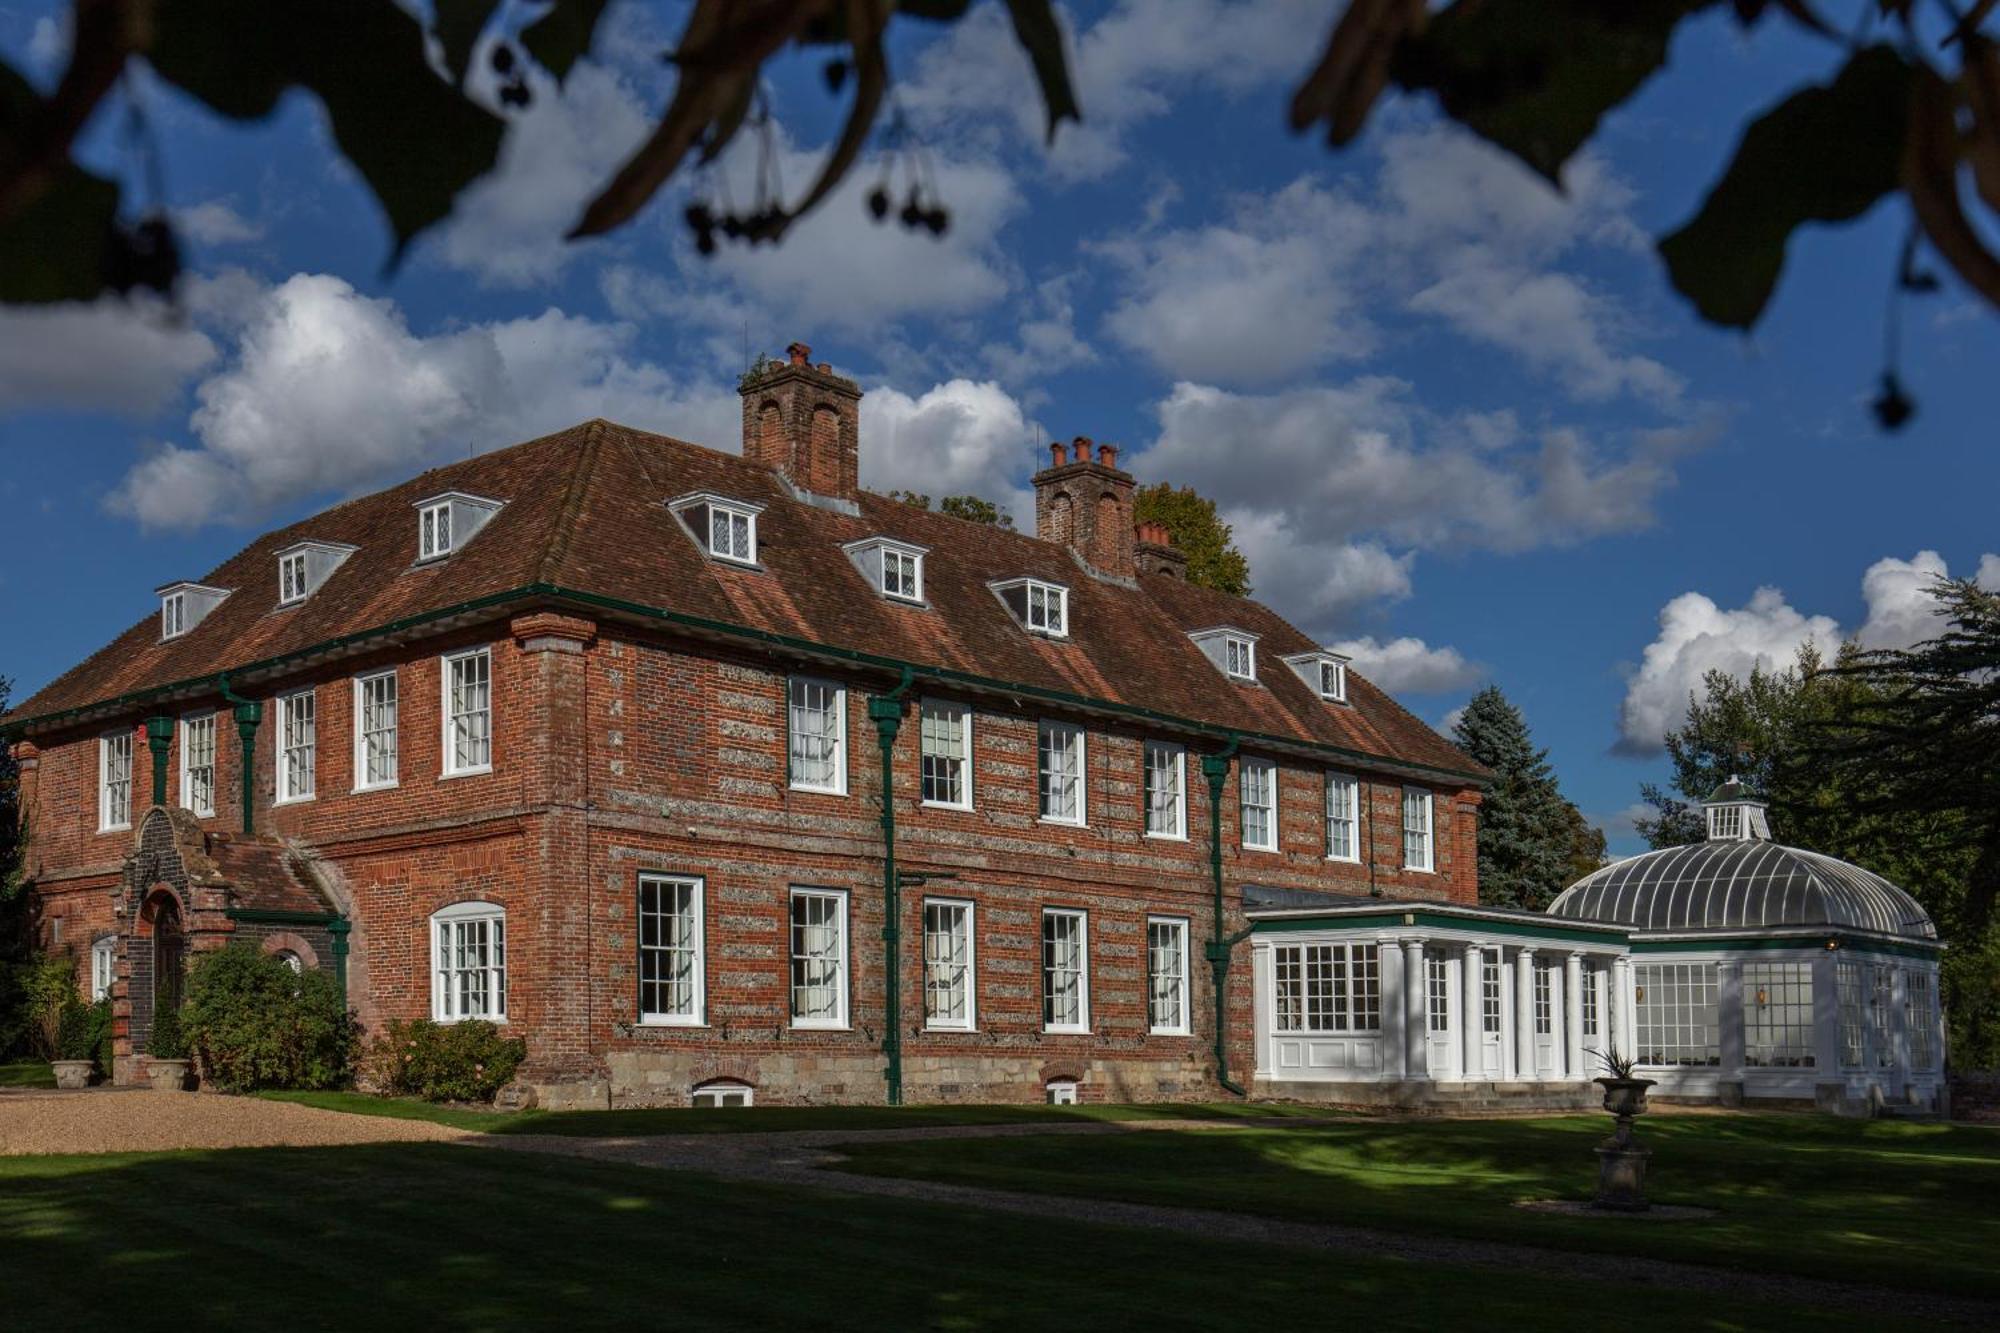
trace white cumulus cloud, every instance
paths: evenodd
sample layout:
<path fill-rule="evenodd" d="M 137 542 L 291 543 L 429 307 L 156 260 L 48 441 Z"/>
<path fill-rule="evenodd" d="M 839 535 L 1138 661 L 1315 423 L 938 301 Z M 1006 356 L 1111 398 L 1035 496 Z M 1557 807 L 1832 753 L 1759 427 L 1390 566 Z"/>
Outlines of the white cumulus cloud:
<path fill-rule="evenodd" d="M 218 348 L 206 333 L 164 304 L 139 295 L 129 300 L 108 296 L 91 303 L 0 307 L 0 410 L 69 409 L 136 414 L 157 410 L 181 391 L 190 377 L 214 361 Z"/>
<path fill-rule="evenodd" d="M 1356 670 L 1375 685 L 1391 693 L 1438 693 L 1464 688 L 1480 680 L 1484 668 L 1466 659 L 1458 649 L 1446 646 L 1433 647 L 1420 638 L 1408 636 L 1382 641 L 1370 636 L 1334 641 L 1330 650 L 1350 657 Z"/>
<path fill-rule="evenodd" d="M 906 488 L 938 499 L 948 495 L 973 493 L 1013 513 L 1018 527 L 1033 532 L 1033 499 L 1017 480 L 1035 456 L 1038 439 L 1019 402 L 994 383 L 954 379 L 915 397 L 891 387 L 875 387 L 866 394 L 861 415 L 861 484 L 877 492 Z"/>

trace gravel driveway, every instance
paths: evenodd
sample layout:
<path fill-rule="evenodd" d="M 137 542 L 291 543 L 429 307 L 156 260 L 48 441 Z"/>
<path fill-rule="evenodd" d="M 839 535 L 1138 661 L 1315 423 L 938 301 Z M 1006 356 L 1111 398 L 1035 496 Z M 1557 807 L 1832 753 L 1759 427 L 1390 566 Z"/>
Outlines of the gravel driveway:
<path fill-rule="evenodd" d="M 83 1091 L 11 1091 L 0 1095 L 0 1155 L 24 1155 L 280 1146 L 323 1146 L 396 1141 L 448 1141 L 465 1137 L 466 1131 L 420 1121 L 353 1115 L 256 1098 L 130 1089 L 95 1089 Z"/>

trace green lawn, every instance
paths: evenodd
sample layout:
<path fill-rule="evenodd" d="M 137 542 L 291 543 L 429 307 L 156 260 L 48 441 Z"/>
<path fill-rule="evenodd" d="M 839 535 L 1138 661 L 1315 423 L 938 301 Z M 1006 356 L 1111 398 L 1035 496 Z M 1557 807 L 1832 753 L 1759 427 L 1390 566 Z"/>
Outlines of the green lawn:
<path fill-rule="evenodd" d="M 38 1061 L 8 1064 L 0 1064 L 0 1088 L 55 1088 L 55 1080 L 52 1065 Z"/>
<path fill-rule="evenodd" d="M 1199 1241 L 1188 1237 L 743 1183 L 528 1154 L 438 1144 L 84 1157 L 0 1158 L 0 1253 L 7 1257 L 6 1307 L 36 1327 L 213 1328 L 942 1328 L 1092 1327 L 1166 1329 L 1321 1327 L 1352 1321 L 1393 1328 L 1427 1328 L 1474 1319 L 1484 1326 L 1602 1329 L 1606 1310 L 1670 1307 L 1674 1328 L 1859 1327 L 1860 1321 L 1802 1309 L 1580 1281 Z"/>
<path fill-rule="evenodd" d="M 415 1100 L 345 1092 L 270 1092 L 262 1097 L 351 1113 L 424 1120 L 487 1133 L 622 1137 L 801 1130 L 868 1130 L 960 1125 L 1125 1121 L 1176 1119 L 1239 1121 L 1327 1117 L 1325 1110 L 1268 1104 L 1121 1104 L 1054 1107 L 1040 1104 L 1007 1105 L 847 1106 L 704 1109 L 681 1108 L 559 1112 L 493 1112 L 438 1106 Z"/>
<path fill-rule="evenodd" d="M 1149 1201 L 1415 1232 L 1497 1239 L 1562 1248 L 1631 1254 L 1992 1297 L 2000 1294 L 2000 1129 L 1900 1122 L 1857 1122 L 1802 1115 L 1742 1114 L 1729 1116 L 1655 1116 L 1641 1122 L 1639 1139 L 1653 1150 L 1648 1191 L 1655 1200 L 1721 1209 L 1711 1220 L 1638 1223 L 1532 1214 L 1510 1206 L 1524 1198 L 1588 1198 L 1596 1167 L 1591 1149 L 1610 1127 L 1605 1116 L 1480 1121 L 1391 1122 L 1364 1120 L 1280 1130 L 1259 1127 L 1082 1138 L 1048 1137 L 845 1145 L 852 1170 L 1030 1191 Z"/>

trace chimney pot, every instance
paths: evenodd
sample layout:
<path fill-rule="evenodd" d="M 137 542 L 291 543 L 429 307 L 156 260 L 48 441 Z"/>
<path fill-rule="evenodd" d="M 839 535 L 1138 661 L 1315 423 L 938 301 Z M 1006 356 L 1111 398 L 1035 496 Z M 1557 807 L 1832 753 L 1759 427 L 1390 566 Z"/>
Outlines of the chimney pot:
<path fill-rule="evenodd" d="M 1104 467 L 1115 467 L 1119 451 L 1117 446 L 1113 444 L 1106 444 L 1098 447 L 1098 462 Z"/>
<path fill-rule="evenodd" d="M 794 342 L 788 346 L 787 351 L 791 364 L 795 366 L 808 366 L 811 352 L 810 346 L 802 342 Z"/>
<path fill-rule="evenodd" d="M 817 369 L 823 373 L 831 374 L 833 369 L 830 363 L 819 363 Z"/>
<path fill-rule="evenodd" d="M 1085 463 L 1090 462 L 1092 443 L 1089 437 L 1079 436 L 1073 440 L 1073 461 L 1079 463 Z"/>
<path fill-rule="evenodd" d="M 1049 446 L 1051 453 L 1051 467 L 1061 467 L 1065 461 L 1066 449 L 1061 442 L 1052 442 Z"/>

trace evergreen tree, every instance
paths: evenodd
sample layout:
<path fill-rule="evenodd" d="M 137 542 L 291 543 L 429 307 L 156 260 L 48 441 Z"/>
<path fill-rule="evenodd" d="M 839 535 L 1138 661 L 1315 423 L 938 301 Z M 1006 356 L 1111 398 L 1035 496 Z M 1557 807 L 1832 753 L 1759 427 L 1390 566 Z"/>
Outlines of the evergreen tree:
<path fill-rule="evenodd" d="M 1187 581 L 1237 596 L 1249 596 L 1252 590 L 1248 560 L 1234 545 L 1232 527 L 1219 518 L 1215 503 L 1188 487 L 1176 488 L 1164 482 L 1138 489 L 1134 501 L 1134 521 L 1159 523 L 1168 529 L 1178 550 L 1188 557 Z"/>
<path fill-rule="evenodd" d="M 1458 747 L 1495 774 L 1482 803 L 1478 832 L 1479 899 L 1486 904 L 1539 910 L 1571 882 L 1582 817 L 1561 795 L 1545 751 L 1534 747 L 1524 717 L 1497 686 L 1488 686 L 1473 697 L 1453 729 Z"/>

